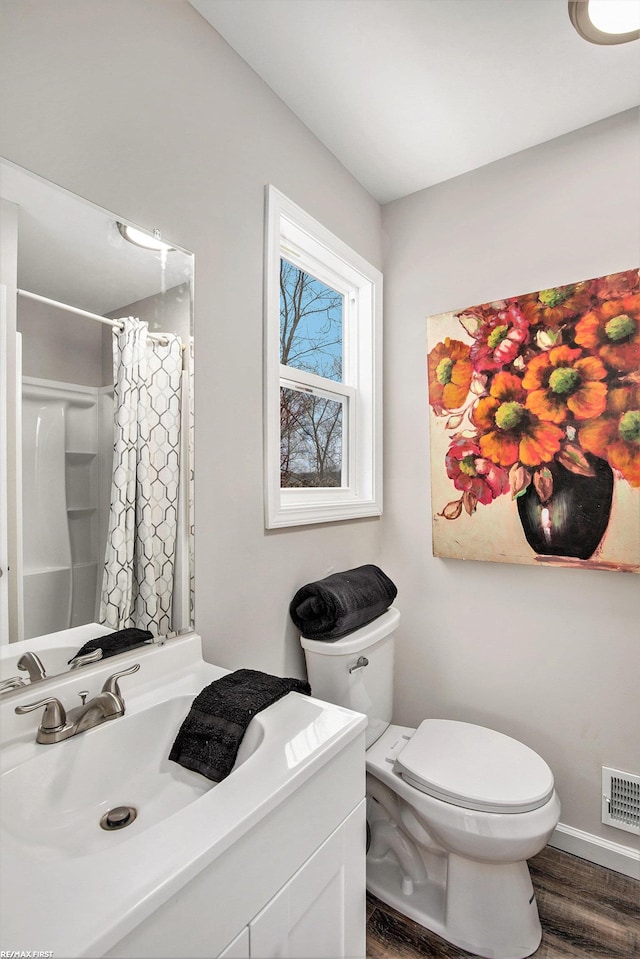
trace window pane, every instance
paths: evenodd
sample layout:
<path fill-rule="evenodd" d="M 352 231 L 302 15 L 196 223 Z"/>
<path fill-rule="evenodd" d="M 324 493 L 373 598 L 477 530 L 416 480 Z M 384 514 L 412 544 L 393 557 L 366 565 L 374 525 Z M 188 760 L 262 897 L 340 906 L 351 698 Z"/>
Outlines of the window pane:
<path fill-rule="evenodd" d="M 282 258 L 280 264 L 280 363 L 301 370 L 307 371 L 338 382 L 342 382 L 343 354 L 343 295 Z"/>
<path fill-rule="evenodd" d="M 281 387 L 280 393 L 281 453 L 281 488 L 320 487 L 342 487 L 343 414 L 343 403 L 304 391 Z"/>

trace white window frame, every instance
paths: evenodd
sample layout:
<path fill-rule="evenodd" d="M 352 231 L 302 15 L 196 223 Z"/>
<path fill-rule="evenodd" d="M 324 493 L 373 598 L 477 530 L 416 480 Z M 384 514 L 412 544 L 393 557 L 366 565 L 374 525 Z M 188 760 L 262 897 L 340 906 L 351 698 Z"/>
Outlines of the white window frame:
<path fill-rule="evenodd" d="M 271 185 L 266 191 L 265 240 L 264 407 L 265 524 L 268 529 L 321 523 L 382 515 L 382 273 Z M 281 256 L 343 295 L 343 382 L 339 383 L 280 364 L 280 264 Z M 307 390 L 344 403 L 343 428 L 343 485 L 339 488 L 282 489 L 280 485 L 280 386 Z"/>

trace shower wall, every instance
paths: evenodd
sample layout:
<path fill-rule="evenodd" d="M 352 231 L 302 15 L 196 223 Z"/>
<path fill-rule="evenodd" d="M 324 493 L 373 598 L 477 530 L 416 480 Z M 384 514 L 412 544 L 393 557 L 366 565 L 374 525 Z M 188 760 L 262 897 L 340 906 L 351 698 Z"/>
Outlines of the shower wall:
<path fill-rule="evenodd" d="M 22 337 L 22 371 L 24 375 L 57 382 L 77 384 L 95 387 L 112 384 L 111 333 L 109 328 L 47 304 L 19 298 L 17 312 L 17 328 Z"/>
<path fill-rule="evenodd" d="M 110 387 L 90 387 L 24 376 L 22 412 L 23 568 L 24 639 L 95 621 L 103 560 L 111 462 L 112 429 L 111 425 L 112 395 Z"/>
<path fill-rule="evenodd" d="M 23 629 L 21 638 L 27 639 L 96 620 L 97 596 L 101 581 L 111 476 L 112 440 L 112 380 L 102 354 L 110 356 L 111 330 L 49 305 L 21 299 L 18 303 L 17 324 L 22 343 L 22 583 Z"/>

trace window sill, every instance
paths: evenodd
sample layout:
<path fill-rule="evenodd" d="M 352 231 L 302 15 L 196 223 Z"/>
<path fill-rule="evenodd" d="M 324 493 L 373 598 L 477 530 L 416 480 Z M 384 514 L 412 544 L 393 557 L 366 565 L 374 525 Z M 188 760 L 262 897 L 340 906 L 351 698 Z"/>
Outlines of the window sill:
<path fill-rule="evenodd" d="M 382 504 L 375 500 L 353 501 L 344 502 L 307 503 L 302 506 L 298 503 L 289 505 L 282 503 L 277 507 L 268 511 L 267 529 L 292 527 L 358 519 L 370 517 L 379 517 L 382 513 Z M 282 501 L 287 498 L 283 494 Z"/>

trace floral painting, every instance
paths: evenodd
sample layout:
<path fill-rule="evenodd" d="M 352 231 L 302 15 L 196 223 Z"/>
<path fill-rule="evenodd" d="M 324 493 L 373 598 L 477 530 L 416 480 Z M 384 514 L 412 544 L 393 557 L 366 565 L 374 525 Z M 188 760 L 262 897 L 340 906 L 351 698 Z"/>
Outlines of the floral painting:
<path fill-rule="evenodd" d="M 428 363 L 434 556 L 522 563 L 545 563 L 640 572 L 640 271 L 631 270 L 430 317 L 428 321 Z"/>

